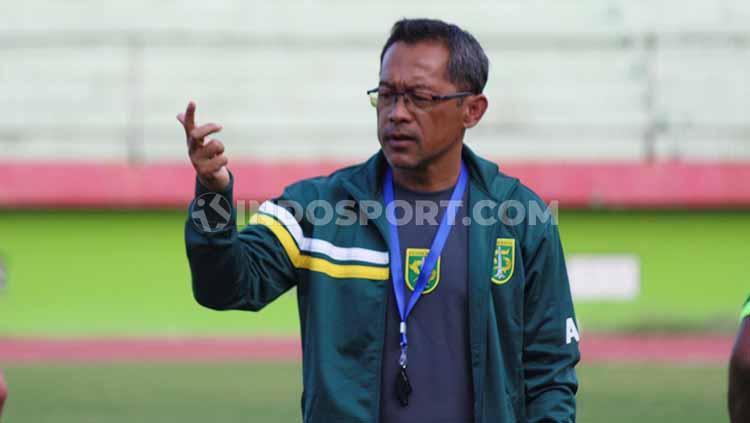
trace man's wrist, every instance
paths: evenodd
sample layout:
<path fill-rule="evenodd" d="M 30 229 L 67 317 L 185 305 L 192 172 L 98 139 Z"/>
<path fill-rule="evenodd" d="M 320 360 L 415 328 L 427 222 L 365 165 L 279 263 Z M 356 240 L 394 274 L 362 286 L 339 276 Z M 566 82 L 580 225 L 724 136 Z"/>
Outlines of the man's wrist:
<path fill-rule="evenodd" d="M 233 174 L 228 170 L 229 177 L 229 181 L 226 187 L 222 190 L 218 190 L 211 188 L 209 184 L 204 183 L 201 178 L 196 175 L 196 180 L 195 197 L 208 193 L 217 193 L 231 199 L 232 195 L 234 180 Z"/>
<path fill-rule="evenodd" d="M 203 184 L 200 178 L 196 177 L 195 197 L 189 207 L 189 215 L 192 222 L 198 230 L 204 233 L 225 233 L 236 227 L 236 213 L 233 201 L 233 176 L 229 172 L 229 182 L 223 191 L 218 192 Z"/>

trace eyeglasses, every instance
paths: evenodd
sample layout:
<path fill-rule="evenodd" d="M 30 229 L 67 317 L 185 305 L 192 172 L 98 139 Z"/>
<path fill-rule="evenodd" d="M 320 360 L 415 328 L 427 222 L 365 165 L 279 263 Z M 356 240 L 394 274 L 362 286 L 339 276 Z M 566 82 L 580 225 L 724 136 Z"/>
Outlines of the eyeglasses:
<path fill-rule="evenodd" d="M 379 87 L 371 89 L 367 91 L 372 106 L 376 108 L 385 108 L 390 107 L 396 104 L 400 96 L 404 96 L 406 108 L 424 110 L 431 107 L 435 102 L 474 95 L 474 93 L 465 91 L 444 95 L 435 95 L 429 92 L 422 90 L 394 91 L 393 90 Z"/>

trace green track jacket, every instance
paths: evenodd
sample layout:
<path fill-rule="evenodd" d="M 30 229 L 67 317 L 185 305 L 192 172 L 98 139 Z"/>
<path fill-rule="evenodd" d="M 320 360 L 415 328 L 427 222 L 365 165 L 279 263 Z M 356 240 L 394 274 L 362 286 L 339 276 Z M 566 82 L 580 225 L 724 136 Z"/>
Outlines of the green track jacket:
<path fill-rule="evenodd" d="M 305 423 L 357 422 L 378 423 L 387 295 L 393 295 L 389 279 L 388 234 L 385 212 L 363 224 L 312 224 L 309 216 L 294 218 L 290 200 L 306 207 L 318 199 L 334 205 L 343 200 L 355 200 L 354 211 L 364 212 L 363 201 L 383 203 L 381 188 L 385 159 L 380 152 L 364 163 L 337 171 L 329 176 L 304 180 L 287 187 L 280 197 L 264 203 L 242 231 L 237 232 L 233 207 L 229 224 L 219 231 L 206 231 L 189 218 L 185 228 L 187 254 L 191 268 L 193 293 L 200 305 L 217 310 L 239 309 L 257 311 L 296 285 L 303 357 L 302 417 Z M 532 222 L 529 215 L 508 213 L 509 218 L 489 225 L 472 222 L 469 228 L 469 333 L 476 423 L 545 422 L 575 422 L 577 383 L 574 367 L 579 360 L 578 333 L 558 230 L 553 220 Z M 465 145 L 463 155 L 470 174 L 468 216 L 483 205 L 483 219 L 495 213 L 487 204 L 514 200 L 527 207 L 531 202 L 545 210 L 541 200 L 517 180 L 500 173 L 496 165 L 479 157 Z M 233 205 L 232 184 L 222 195 Z M 198 183 L 196 197 L 207 192 Z M 195 199 L 191 205 L 191 214 L 197 205 Z"/>

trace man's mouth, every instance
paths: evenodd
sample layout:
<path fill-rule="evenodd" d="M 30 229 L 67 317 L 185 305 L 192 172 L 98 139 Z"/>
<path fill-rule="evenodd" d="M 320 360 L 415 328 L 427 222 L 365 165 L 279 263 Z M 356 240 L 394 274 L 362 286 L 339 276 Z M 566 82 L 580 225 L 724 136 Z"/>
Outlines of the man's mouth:
<path fill-rule="evenodd" d="M 387 134 L 384 138 L 385 142 L 391 144 L 395 146 L 400 146 L 416 142 L 417 138 L 413 136 L 408 134 L 398 133 Z"/>

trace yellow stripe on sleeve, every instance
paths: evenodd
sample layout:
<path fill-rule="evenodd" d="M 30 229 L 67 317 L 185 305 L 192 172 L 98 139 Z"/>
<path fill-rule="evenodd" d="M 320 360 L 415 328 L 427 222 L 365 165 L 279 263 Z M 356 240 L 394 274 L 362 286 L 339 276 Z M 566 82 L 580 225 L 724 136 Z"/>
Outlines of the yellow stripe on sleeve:
<path fill-rule="evenodd" d="M 291 235 L 282 223 L 271 216 L 260 213 L 257 213 L 250 218 L 250 224 L 259 224 L 269 228 L 279 241 L 283 247 L 287 255 L 295 268 L 305 269 L 322 273 L 335 278 L 356 278 L 376 280 L 387 280 L 389 276 L 389 267 L 384 267 L 361 265 L 344 265 L 331 262 L 322 258 L 302 254 Z"/>

